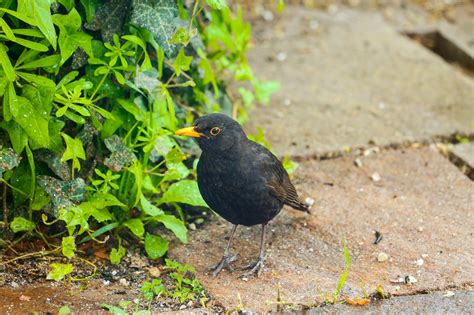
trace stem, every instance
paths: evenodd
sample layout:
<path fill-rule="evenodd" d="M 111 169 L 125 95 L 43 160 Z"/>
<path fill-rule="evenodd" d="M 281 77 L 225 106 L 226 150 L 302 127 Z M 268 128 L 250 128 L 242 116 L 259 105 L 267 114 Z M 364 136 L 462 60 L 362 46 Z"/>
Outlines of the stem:
<path fill-rule="evenodd" d="M 11 188 L 11 189 L 16 191 L 23 195 L 24 196 L 28 197 L 28 195 L 26 193 L 19 189 L 13 186 L 6 181 L 2 178 L 0 178 L 0 182 L 4 183 L 6 185 Z"/>
<path fill-rule="evenodd" d="M 191 15 L 190 21 L 188 27 L 188 33 L 190 33 L 193 21 L 196 15 L 196 11 L 199 3 L 199 0 L 196 0 L 194 4 L 192 16 Z"/>
<path fill-rule="evenodd" d="M 7 196 L 7 191 L 8 187 L 5 182 L 3 186 L 3 193 L 2 197 L 3 203 L 3 214 L 4 218 L 3 223 L 4 221 L 4 227 L 5 231 L 7 231 L 8 223 L 8 210 L 6 198 Z"/>
<path fill-rule="evenodd" d="M 50 251 L 40 251 L 26 254 L 19 256 L 16 257 L 5 262 L 0 263 L 0 265 L 6 265 L 12 262 L 34 256 L 45 256 L 51 254 L 60 250 L 61 248 L 60 246 Z"/>
<path fill-rule="evenodd" d="M 105 73 L 101 80 L 92 94 L 90 98 L 91 101 L 94 102 L 93 98 L 105 81 L 105 80 L 108 76 L 110 73 L 110 69 L 108 73 L 107 71 L 106 75 Z"/>

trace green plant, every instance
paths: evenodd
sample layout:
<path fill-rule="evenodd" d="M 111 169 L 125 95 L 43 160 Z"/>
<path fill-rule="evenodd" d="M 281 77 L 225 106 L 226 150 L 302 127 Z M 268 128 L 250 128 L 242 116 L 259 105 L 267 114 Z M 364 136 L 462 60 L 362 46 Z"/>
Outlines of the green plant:
<path fill-rule="evenodd" d="M 175 280 L 174 286 L 174 290 L 168 293 L 171 297 L 178 298 L 181 303 L 182 303 L 188 300 L 194 300 L 199 297 L 201 297 L 201 304 L 207 299 L 204 294 L 204 290 L 202 286 L 197 278 L 192 278 L 191 274 L 195 273 L 195 269 L 188 264 L 183 265 L 176 261 L 169 259 L 165 259 L 166 266 L 165 267 L 170 273 L 170 277 Z"/>
<path fill-rule="evenodd" d="M 333 304 L 337 302 L 337 300 L 346 281 L 349 270 L 351 263 L 351 261 L 346 242 L 344 242 L 343 252 L 344 252 L 345 261 L 346 265 L 343 272 L 340 277 L 338 282 L 337 287 L 334 291 L 332 297 L 332 302 Z"/>
<path fill-rule="evenodd" d="M 196 115 L 217 111 L 233 114 L 243 121 L 255 101 L 265 103 L 278 85 L 273 82 L 263 82 L 254 76 L 245 58 L 252 28 L 243 19 L 241 9 L 234 15 L 223 1 L 197 0 L 187 9 L 182 1 L 166 0 L 53 1 L 20 0 L 2 2 L 0 9 L 0 98 L 2 96 L 0 132 L 0 179 L 3 185 L 4 227 L 16 233 L 28 233 L 42 237 L 52 250 L 60 248 L 64 256 L 71 259 L 75 257 L 76 245 L 108 235 L 118 244 L 110 253 L 110 260 L 118 264 L 127 251 L 122 245 L 122 237 L 135 238 L 145 249 L 151 260 L 164 256 L 170 244 L 161 231 L 167 229 L 182 242 L 187 243 L 186 215 L 182 205 L 205 207 L 197 187 L 193 165 L 185 153 L 194 143 L 173 136 L 179 124 L 190 124 Z M 51 279 L 60 280 L 69 276 L 72 263 L 53 266 Z M 226 91 L 230 80 L 246 81 L 251 84 L 238 87 L 239 97 L 231 99 Z M 193 285 L 183 278 L 179 284 L 195 293 Z"/>

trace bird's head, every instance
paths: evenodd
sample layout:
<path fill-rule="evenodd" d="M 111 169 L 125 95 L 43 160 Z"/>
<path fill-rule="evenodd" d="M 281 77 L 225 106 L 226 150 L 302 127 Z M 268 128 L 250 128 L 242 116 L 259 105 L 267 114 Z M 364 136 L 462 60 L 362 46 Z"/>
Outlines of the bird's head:
<path fill-rule="evenodd" d="M 194 126 L 176 130 L 177 135 L 187 136 L 196 138 L 200 148 L 204 151 L 224 151 L 229 149 L 244 139 L 247 139 L 245 133 L 239 123 L 228 116 L 223 114 L 218 114 L 216 113 L 203 116 L 195 120 Z"/>

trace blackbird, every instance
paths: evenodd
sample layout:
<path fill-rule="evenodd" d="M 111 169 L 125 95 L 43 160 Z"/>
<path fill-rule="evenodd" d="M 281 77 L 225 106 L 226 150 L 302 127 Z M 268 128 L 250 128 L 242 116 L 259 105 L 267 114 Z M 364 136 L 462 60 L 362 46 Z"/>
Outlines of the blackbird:
<path fill-rule="evenodd" d="M 212 268 L 213 275 L 217 276 L 224 267 L 233 270 L 230 263 L 236 260 L 237 255 L 231 255 L 229 251 L 232 245 L 234 234 L 238 225 L 250 226 L 262 224 L 259 260 L 242 269 L 248 270 L 244 275 L 260 274 L 263 269 L 265 257 L 265 225 L 278 214 L 284 205 L 288 205 L 298 210 L 308 212 L 308 205 L 298 200 L 298 196 L 295 188 L 291 182 L 288 174 L 277 157 L 263 146 L 253 141 L 249 140 L 239 123 L 224 114 L 211 114 L 198 118 L 193 126 L 178 130 L 175 134 L 196 138 L 202 153 L 197 166 L 197 179 L 200 192 L 203 198 L 211 209 L 233 225 L 228 243 L 220 262 Z"/>

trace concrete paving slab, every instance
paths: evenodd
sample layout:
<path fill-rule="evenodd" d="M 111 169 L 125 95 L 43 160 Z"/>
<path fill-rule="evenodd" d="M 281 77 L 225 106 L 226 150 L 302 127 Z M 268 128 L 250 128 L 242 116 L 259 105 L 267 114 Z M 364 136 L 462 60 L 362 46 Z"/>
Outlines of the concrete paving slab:
<path fill-rule="evenodd" d="M 329 307 L 318 308 L 309 310 L 308 315 L 331 313 L 344 314 L 428 314 L 432 315 L 439 314 L 471 314 L 474 309 L 474 291 L 447 292 L 438 292 L 431 294 L 425 294 L 410 296 L 401 296 L 390 299 L 378 301 L 365 307 L 359 307 L 344 305 L 337 305 Z"/>
<path fill-rule="evenodd" d="M 440 57 L 417 43 L 398 33 L 394 26 L 387 24 L 381 13 L 354 11 L 342 8 L 334 14 L 288 6 L 275 22 L 255 26 L 256 44 L 249 57 L 249 62 L 261 78 L 281 81 L 282 88 L 272 98 L 271 106 L 262 108 L 252 113 L 248 130 L 254 131 L 256 126 L 262 126 L 270 142 L 278 153 L 296 156 L 307 156 L 354 147 L 363 147 L 370 143 L 385 145 L 407 141 L 425 140 L 441 135 L 449 135 L 456 132 L 474 134 L 474 80 L 451 66 Z"/>
<path fill-rule="evenodd" d="M 310 216 L 287 208 L 270 224 L 267 239 L 268 256 L 265 270 L 261 278 L 244 281 L 237 278 L 241 273 L 224 271 L 215 279 L 209 274 L 208 267 L 218 261 L 222 255 L 230 225 L 219 218 L 202 229 L 191 233 L 189 245 L 174 247 L 170 253 L 171 257 L 195 266 L 198 278 L 212 295 L 230 309 L 239 306 L 256 311 L 267 311 L 275 308 L 278 284 L 281 286 L 281 296 L 284 301 L 309 305 L 322 302 L 335 288 L 345 265 L 342 250 L 342 241 L 347 240 L 352 262 L 350 272 L 343 292 L 349 296 L 361 296 L 363 287 L 370 294 L 379 284 L 386 293 L 398 295 L 460 287 L 474 282 L 474 245 L 472 241 L 474 221 L 474 184 L 452 164 L 435 150 L 427 148 L 399 151 L 387 151 L 362 158 L 362 166 L 356 167 L 349 157 L 318 162 L 313 160 L 301 162 L 293 180 L 303 196 L 312 196 L 316 201 Z M 242 266 L 256 258 L 258 251 L 259 227 L 245 228 L 238 230 L 233 252 L 239 252 L 241 257 L 234 263 L 236 267 Z M 408 276 L 414 277 L 418 281 L 412 284 L 394 283 Z M 383 239 L 375 246 L 374 230 L 382 233 Z M 388 261 L 378 263 L 377 258 L 382 251 L 388 255 Z"/>
<path fill-rule="evenodd" d="M 452 147 L 451 151 L 455 156 L 461 160 L 472 169 L 474 169 L 474 143 L 472 142 L 468 142 L 466 143 L 461 143 L 457 144 Z"/>

